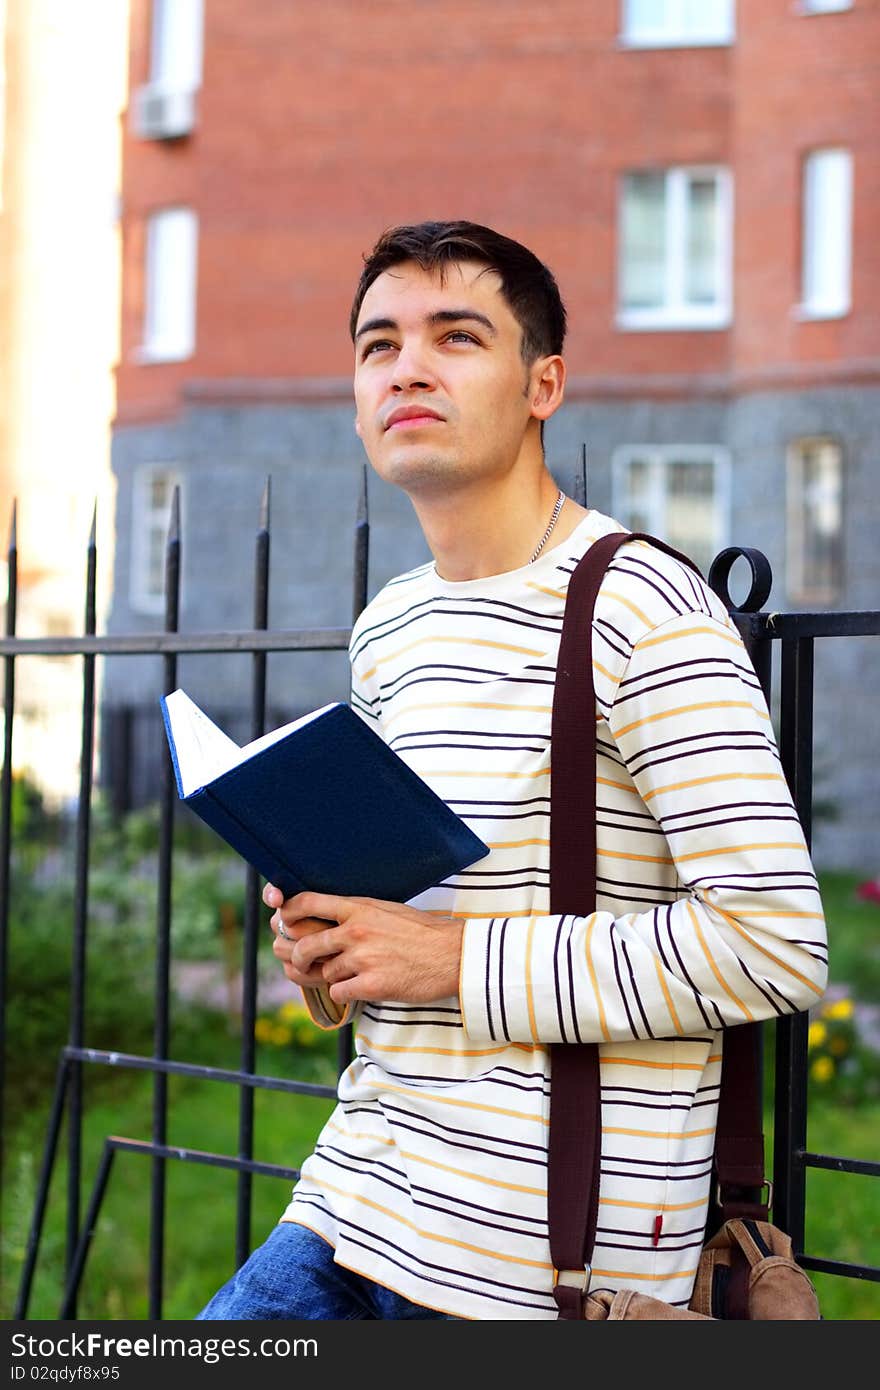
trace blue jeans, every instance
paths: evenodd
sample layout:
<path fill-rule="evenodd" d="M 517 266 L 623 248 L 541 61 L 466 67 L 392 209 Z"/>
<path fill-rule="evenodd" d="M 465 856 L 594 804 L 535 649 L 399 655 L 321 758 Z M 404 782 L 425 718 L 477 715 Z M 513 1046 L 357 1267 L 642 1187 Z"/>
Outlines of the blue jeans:
<path fill-rule="evenodd" d="M 257 1320 L 452 1319 L 450 1315 L 412 1303 L 400 1295 L 335 1263 L 333 1247 L 305 1226 L 290 1222 L 277 1225 L 263 1245 L 256 1249 L 230 1280 L 212 1298 L 195 1320 Z"/>

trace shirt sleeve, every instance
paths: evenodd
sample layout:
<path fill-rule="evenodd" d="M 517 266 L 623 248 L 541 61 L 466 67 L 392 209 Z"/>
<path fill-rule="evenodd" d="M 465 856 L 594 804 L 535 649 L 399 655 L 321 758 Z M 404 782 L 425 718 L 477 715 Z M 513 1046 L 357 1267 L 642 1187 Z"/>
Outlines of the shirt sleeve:
<path fill-rule="evenodd" d="M 824 916 L 809 853 L 781 766 L 763 693 L 738 634 L 716 619 L 684 614 L 646 633 L 624 665 L 607 719 L 610 736 L 642 800 L 662 830 L 681 887 L 677 900 L 642 911 L 466 920 L 459 989 L 465 1029 L 474 1039 L 529 1043 L 596 1042 L 680 1036 L 807 1009 L 823 994 L 827 981 L 827 949 Z"/>

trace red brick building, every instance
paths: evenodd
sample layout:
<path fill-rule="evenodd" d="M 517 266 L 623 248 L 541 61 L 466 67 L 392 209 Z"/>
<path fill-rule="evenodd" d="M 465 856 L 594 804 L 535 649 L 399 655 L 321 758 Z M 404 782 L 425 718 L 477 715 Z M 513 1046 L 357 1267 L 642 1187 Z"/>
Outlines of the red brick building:
<path fill-rule="evenodd" d="M 530 245 L 556 271 L 570 316 L 568 399 L 547 430 L 548 462 L 564 485 L 587 443 L 590 503 L 681 544 L 705 562 L 727 542 L 757 545 L 772 559 L 775 607 L 876 607 L 880 585 L 878 475 L 880 460 L 880 0 L 551 0 L 539 10 L 518 0 L 329 0 L 317 7 L 272 0 L 132 0 L 131 98 L 125 144 L 123 317 L 114 459 L 119 489 L 116 625 L 129 627 L 157 608 L 156 548 L 171 480 L 181 480 L 190 558 L 232 546 L 270 471 L 289 557 L 275 562 L 282 623 L 347 621 L 346 566 L 326 519 L 349 525 L 361 452 L 353 432 L 347 316 L 361 257 L 386 225 L 458 216 L 488 223 Z M 375 486 L 372 587 L 426 555 L 406 500 Z M 186 561 L 192 620 L 248 622 L 247 557 L 205 570 Z M 880 681 L 876 654 L 852 642 L 820 671 L 819 729 L 831 732 L 841 689 Z M 880 851 L 874 831 L 845 819 L 818 830 L 828 858 L 865 867 Z M 834 756 L 833 797 L 844 805 L 865 800 L 864 762 Z"/>

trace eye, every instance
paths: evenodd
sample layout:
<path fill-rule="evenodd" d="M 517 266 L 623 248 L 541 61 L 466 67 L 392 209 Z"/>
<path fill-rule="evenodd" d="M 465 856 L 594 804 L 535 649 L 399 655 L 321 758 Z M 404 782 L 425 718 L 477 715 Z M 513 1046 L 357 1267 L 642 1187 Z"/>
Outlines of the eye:
<path fill-rule="evenodd" d="M 476 343 L 478 340 L 473 334 L 465 330 L 456 329 L 450 332 L 446 337 L 446 341 L 464 341 L 472 343 Z"/>
<path fill-rule="evenodd" d="M 386 350 L 394 346 L 387 340 L 374 340 L 367 343 L 363 350 L 363 360 L 377 351 Z"/>

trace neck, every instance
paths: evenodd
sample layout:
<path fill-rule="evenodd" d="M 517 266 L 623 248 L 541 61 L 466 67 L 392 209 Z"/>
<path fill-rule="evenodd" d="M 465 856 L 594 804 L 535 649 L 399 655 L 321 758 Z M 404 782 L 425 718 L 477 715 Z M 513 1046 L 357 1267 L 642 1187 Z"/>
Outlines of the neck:
<path fill-rule="evenodd" d="M 544 469 L 527 483 L 511 476 L 501 480 L 475 480 L 459 489 L 411 498 L 440 577 L 453 582 L 482 578 L 520 568 L 528 563 L 549 525 L 559 490 L 548 470 Z M 568 497 L 541 552 L 542 556 L 570 535 L 586 512 Z"/>

